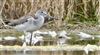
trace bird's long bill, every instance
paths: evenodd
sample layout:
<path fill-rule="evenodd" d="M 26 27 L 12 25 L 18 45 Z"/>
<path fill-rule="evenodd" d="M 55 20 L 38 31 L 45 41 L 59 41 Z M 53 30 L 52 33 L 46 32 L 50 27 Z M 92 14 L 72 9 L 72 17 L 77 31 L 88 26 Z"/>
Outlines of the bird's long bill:
<path fill-rule="evenodd" d="M 51 21 L 55 19 L 55 17 L 47 15 L 45 18 L 45 23 L 49 21 Z"/>

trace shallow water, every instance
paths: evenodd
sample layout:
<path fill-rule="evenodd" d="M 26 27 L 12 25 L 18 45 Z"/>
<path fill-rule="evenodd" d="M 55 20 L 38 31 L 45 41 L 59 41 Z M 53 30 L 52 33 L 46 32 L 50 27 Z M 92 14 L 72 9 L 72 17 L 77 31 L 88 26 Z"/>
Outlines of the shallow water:
<path fill-rule="evenodd" d="M 29 51 L 25 52 L 21 51 L 0 51 L 0 55 L 38 55 L 38 53 L 34 51 L 34 52 Z"/>
<path fill-rule="evenodd" d="M 29 51 L 25 52 L 21 51 L 0 51 L 0 55 L 86 55 L 88 54 L 83 53 L 85 52 L 83 51 Z M 98 52 L 89 52 L 89 54 L 88 55 L 97 55 L 100 53 Z"/>

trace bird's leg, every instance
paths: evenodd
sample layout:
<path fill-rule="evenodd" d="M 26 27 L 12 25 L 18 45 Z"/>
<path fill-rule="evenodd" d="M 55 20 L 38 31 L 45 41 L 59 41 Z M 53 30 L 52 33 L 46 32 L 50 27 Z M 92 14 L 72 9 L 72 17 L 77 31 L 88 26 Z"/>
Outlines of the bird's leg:
<path fill-rule="evenodd" d="M 24 42 L 26 42 L 26 39 L 25 41 L 26 38 L 25 39 L 26 34 L 26 32 L 24 32 Z"/>
<path fill-rule="evenodd" d="M 29 45 L 31 46 L 32 44 L 32 37 L 33 33 L 31 31 L 31 35 L 30 38 L 31 36 L 30 41 Z"/>
<path fill-rule="evenodd" d="M 36 33 L 34 35 L 35 39 L 37 35 L 38 35 L 40 34 Z"/>

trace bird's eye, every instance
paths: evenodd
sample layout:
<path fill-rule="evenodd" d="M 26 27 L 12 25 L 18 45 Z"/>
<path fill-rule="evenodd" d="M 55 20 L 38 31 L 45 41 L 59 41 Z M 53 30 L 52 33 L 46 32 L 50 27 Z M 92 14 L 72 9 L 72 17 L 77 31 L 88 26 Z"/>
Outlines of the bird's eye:
<path fill-rule="evenodd" d="M 41 13 L 43 13 L 42 11 Z"/>

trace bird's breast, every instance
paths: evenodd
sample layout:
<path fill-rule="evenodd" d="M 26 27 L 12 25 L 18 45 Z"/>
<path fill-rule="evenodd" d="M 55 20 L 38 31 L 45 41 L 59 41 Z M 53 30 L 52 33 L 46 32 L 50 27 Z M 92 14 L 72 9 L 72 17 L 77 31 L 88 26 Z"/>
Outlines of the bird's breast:
<path fill-rule="evenodd" d="M 34 25 L 38 27 L 39 27 L 43 26 L 44 22 L 44 17 L 40 17 L 36 20 L 38 21 L 34 21 L 33 24 Z"/>

